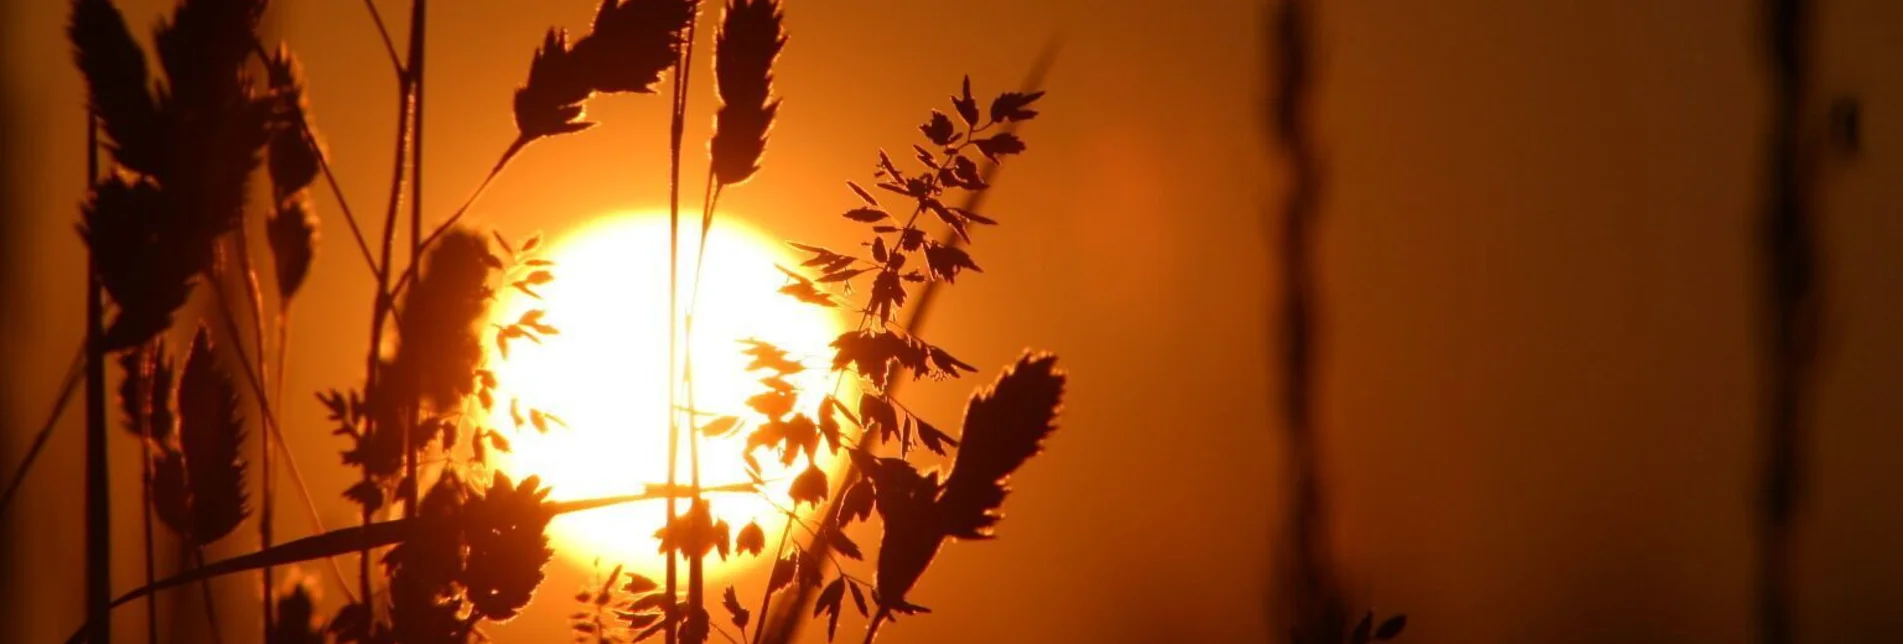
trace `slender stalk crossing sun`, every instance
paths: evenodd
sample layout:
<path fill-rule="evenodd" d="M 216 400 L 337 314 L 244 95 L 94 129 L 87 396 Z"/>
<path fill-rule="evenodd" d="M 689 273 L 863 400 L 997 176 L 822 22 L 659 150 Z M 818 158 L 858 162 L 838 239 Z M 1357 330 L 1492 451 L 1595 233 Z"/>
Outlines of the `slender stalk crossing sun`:
<path fill-rule="evenodd" d="M 543 254 L 560 277 L 542 285 L 499 293 L 491 322 L 503 327 L 536 310 L 544 310 L 539 322 L 559 330 L 536 341 L 510 340 L 508 361 L 497 360 L 498 398 L 490 423 L 505 430 L 512 452 L 497 456 L 497 466 L 517 480 L 536 474 L 550 487 L 553 501 L 640 493 L 666 480 L 666 428 L 660 424 L 667 401 L 667 328 L 666 298 L 668 226 L 665 214 L 620 214 L 605 217 L 556 238 Z M 805 305 L 776 291 L 788 279 L 775 265 L 794 266 L 800 261 L 781 243 L 744 224 L 739 217 L 727 217 L 710 231 L 693 327 L 692 349 L 698 426 L 721 416 L 753 417 L 745 401 L 763 390 L 758 374 L 748 372 L 743 340 L 756 339 L 778 345 L 809 368 L 787 379 L 803 391 L 825 391 L 832 383 L 825 365 L 844 322 L 836 310 Z M 549 526 L 555 550 L 583 567 L 595 560 L 625 564 L 629 570 L 657 577 L 664 563 L 654 534 L 664 523 L 659 501 L 629 504 L 559 516 Z M 749 481 L 742 457 L 747 433 L 745 429 L 702 439 L 702 482 L 709 487 Z M 736 530 L 756 519 L 763 526 L 780 524 L 783 514 L 759 494 L 709 494 L 716 520 L 725 520 Z M 783 468 L 775 453 L 756 451 L 770 497 L 782 499 L 797 469 Z M 708 560 L 709 577 L 724 578 L 745 558 Z M 681 279 L 691 279 L 695 250 L 692 243 L 681 244 Z M 687 450 L 681 450 L 680 472 L 689 471 Z M 822 468 L 834 469 L 822 450 Z M 692 284 L 680 285 L 684 302 Z"/>

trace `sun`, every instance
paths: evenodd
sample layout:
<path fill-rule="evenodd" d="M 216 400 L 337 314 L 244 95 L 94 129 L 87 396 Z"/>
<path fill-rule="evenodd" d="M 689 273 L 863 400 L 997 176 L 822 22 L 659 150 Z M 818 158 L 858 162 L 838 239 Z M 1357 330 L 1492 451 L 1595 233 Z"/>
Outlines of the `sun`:
<path fill-rule="evenodd" d="M 544 322 L 560 330 L 538 343 L 511 340 L 509 357 L 490 356 L 499 380 L 498 403 L 491 421 L 509 440 L 513 452 L 494 456 L 498 467 L 515 478 L 539 475 L 556 501 L 641 493 L 645 484 L 666 481 L 668 219 L 663 215 L 620 214 L 601 218 L 553 240 L 541 257 L 554 262 L 555 281 L 534 288 L 540 300 L 512 288 L 499 295 L 491 321 L 503 325 L 534 309 L 545 309 Z M 696 406 L 701 412 L 752 418 L 744 400 L 765 390 L 757 374 L 747 373 L 740 339 L 757 339 L 775 344 L 810 367 L 788 379 L 802 391 L 802 408 L 811 414 L 821 392 L 830 388 L 827 346 L 842 329 L 841 314 L 776 293 L 786 278 L 775 266 L 797 264 L 784 245 L 731 216 L 712 226 L 692 334 Z M 651 576 L 665 565 L 653 535 L 665 518 L 663 501 L 646 501 L 558 516 L 549 526 L 554 548 L 573 563 L 618 563 Z M 732 435 L 701 440 L 701 473 L 704 486 L 745 482 L 743 430 Z M 755 519 L 772 534 L 782 515 L 769 501 L 751 493 L 710 496 L 715 514 L 737 530 Z M 685 313 L 694 265 L 695 226 L 689 221 L 681 230 L 681 309 Z M 781 470 L 778 459 L 759 453 L 770 495 L 782 502 L 794 471 Z M 546 434 L 527 423 L 512 433 L 511 400 L 525 417 L 531 408 L 553 412 L 567 427 L 552 422 Z M 709 557 L 705 573 L 711 578 L 726 577 L 743 558 L 721 559 Z M 687 482 L 689 449 L 683 436 L 679 465 L 680 482 Z M 821 467 L 831 469 L 830 459 L 821 455 Z"/>

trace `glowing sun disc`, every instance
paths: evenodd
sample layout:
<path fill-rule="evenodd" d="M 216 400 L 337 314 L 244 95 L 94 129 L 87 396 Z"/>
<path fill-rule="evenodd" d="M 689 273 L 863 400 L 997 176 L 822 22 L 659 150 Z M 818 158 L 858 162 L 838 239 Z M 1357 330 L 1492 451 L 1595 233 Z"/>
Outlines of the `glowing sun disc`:
<path fill-rule="evenodd" d="M 500 294 L 491 322 L 504 326 L 534 308 L 547 310 L 542 321 L 560 330 L 536 343 L 521 339 L 511 340 L 509 358 L 491 357 L 500 382 L 497 407 L 489 421 L 507 436 L 513 453 L 492 456 L 500 469 L 515 478 L 538 475 L 557 501 L 642 493 L 646 484 L 666 481 L 668 223 L 665 216 L 623 214 L 605 217 L 556 239 L 541 256 L 554 262 L 555 281 L 535 288 L 541 300 L 512 289 Z M 755 418 L 744 401 L 765 389 L 758 373 L 748 373 L 740 339 L 755 338 L 781 347 L 809 367 L 788 379 L 801 391 L 801 409 L 810 414 L 832 383 L 825 368 L 830 344 L 844 324 L 837 311 L 810 306 L 776 292 L 786 279 L 774 265 L 797 265 L 785 246 L 731 217 L 716 223 L 709 238 L 693 329 L 696 408 L 705 413 Z M 653 576 L 664 566 L 654 534 L 665 518 L 663 501 L 639 502 L 559 516 L 550 525 L 553 548 L 569 561 L 585 566 L 595 559 Z M 704 485 L 748 482 L 741 456 L 746 431 L 701 441 L 701 476 Z M 725 519 L 735 532 L 756 518 L 771 533 L 779 512 L 753 493 L 710 495 L 716 519 Z M 684 316 L 690 293 L 696 235 L 689 225 L 681 231 L 680 306 Z M 565 422 L 542 435 L 529 423 L 512 432 L 511 399 L 526 418 L 531 408 L 551 412 Z M 758 453 L 771 496 L 784 502 L 784 490 L 797 470 L 783 470 L 772 454 Z M 751 558 L 708 559 L 706 575 L 719 580 Z M 680 483 L 689 481 L 688 443 L 683 435 L 678 462 Z M 822 451 L 821 467 L 832 465 Z"/>

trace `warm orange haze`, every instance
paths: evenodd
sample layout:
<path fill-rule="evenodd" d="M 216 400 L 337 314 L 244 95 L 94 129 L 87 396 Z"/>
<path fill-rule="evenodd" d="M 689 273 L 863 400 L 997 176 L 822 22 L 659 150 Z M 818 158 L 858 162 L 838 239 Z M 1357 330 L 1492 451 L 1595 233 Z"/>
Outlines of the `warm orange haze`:
<path fill-rule="evenodd" d="M 1075 642 L 1888 644 L 1903 593 L 1903 209 L 1903 4 L 1885 0 L 1747 0 L 1683 3 L 966 0 L 34 0 L 0 9 L 0 642 L 630 642 Z M 710 213 L 707 262 L 694 261 Z"/>

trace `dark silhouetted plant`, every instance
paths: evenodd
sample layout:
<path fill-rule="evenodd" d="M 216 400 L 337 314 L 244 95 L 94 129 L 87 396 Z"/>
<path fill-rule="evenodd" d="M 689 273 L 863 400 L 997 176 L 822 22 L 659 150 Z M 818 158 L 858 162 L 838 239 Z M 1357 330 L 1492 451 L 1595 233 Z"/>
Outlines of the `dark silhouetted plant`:
<path fill-rule="evenodd" d="M 649 93 L 673 69 L 670 138 L 673 253 L 678 254 L 681 143 L 699 2 L 692 0 L 602 0 L 588 34 L 549 30 L 513 98 L 517 135 L 469 198 L 425 234 L 422 222 L 425 0 L 413 2 L 407 55 L 399 56 L 374 3 L 364 3 L 383 36 L 399 81 L 398 134 L 383 227 L 369 240 L 338 185 L 311 121 L 302 75 L 288 46 L 265 47 L 257 35 L 264 0 L 183 0 L 156 33 L 157 85 L 147 76 L 145 55 L 110 0 L 73 0 L 71 40 L 115 168 L 91 174 L 80 229 L 113 319 L 95 296 L 86 356 L 89 420 L 104 422 L 101 367 L 110 353 L 123 372 L 116 408 L 145 453 L 146 583 L 113 599 L 98 578 L 88 585 L 89 624 L 75 636 L 104 640 L 110 608 L 186 585 L 239 573 L 262 570 L 265 642 L 469 642 L 483 622 L 512 620 L 530 603 L 552 555 L 545 528 L 559 514 L 642 500 L 666 500 L 669 519 L 652 535 L 669 560 L 664 581 L 616 569 L 576 599 L 589 607 L 572 615 L 578 636 L 606 643 L 665 637 L 697 644 L 730 627 L 757 641 L 786 637 L 766 622 L 775 592 L 819 590 L 814 610 L 835 630 L 847 597 L 870 621 L 868 641 L 891 616 L 924 611 L 908 596 L 946 539 L 989 539 L 1006 493 L 1005 482 L 1054 428 L 1064 382 L 1051 355 L 1028 354 L 973 398 L 957 438 L 916 416 L 893 395 L 901 373 L 944 380 L 976 369 L 894 320 L 911 294 L 980 268 L 964 248 L 973 227 L 997 222 L 944 199 L 986 189 L 984 165 L 1025 150 L 1011 125 L 1034 117 L 1039 92 L 1004 92 L 981 114 L 968 82 L 952 103 L 961 125 L 937 111 L 921 129 L 929 146 L 911 146 L 921 168 L 903 172 L 883 151 L 873 185 L 899 195 L 891 213 L 863 187 L 848 184 L 864 203 L 845 215 L 871 226 L 866 252 L 846 254 L 796 243 L 816 258 L 789 275 L 785 293 L 818 306 L 848 306 L 855 278 L 867 283 L 860 324 L 833 342 L 833 392 L 799 392 L 785 377 L 808 367 L 771 344 L 744 344 L 769 389 L 749 402 L 759 418 L 703 418 L 669 402 L 669 456 L 686 431 L 691 465 L 685 486 L 672 473 L 640 494 L 555 503 L 534 476 L 518 483 L 488 467 L 489 451 L 510 449 L 508 434 L 487 421 L 505 403 L 514 427 L 546 432 L 562 418 L 518 399 L 502 401 L 485 343 L 506 361 L 512 344 L 559 335 L 540 308 L 484 326 L 498 288 L 535 296 L 555 275 L 535 236 L 518 245 L 457 225 L 491 182 L 530 141 L 589 129 L 582 106 L 596 94 Z M 280 542 L 272 532 L 274 464 L 284 464 L 313 518 L 318 518 L 276 414 L 288 358 L 288 310 L 314 265 L 317 221 L 310 190 L 323 176 L 376 284 L 363 382 L 317 395 L 358 479 L 343 494 L 359 508 L 361 524 Z M 733 0 L 725 5 L 714 41 L 716 109 L 698 243 L 703 255 L 722 191 L 759 173 L 779 106 L 773 70 L 787 40 L 779 1 Z M 756 522 L 736 528 L 713 518 L 717 494 L 764 495 L 787 515 L 760 607 L 749 610 L 734 586 L 719 594 L 725 620 L 711 618 L 702 571 L 706 556 L 763 556 L 768 532 Z M 750 482 L 703 484 L 699 436 L 746 432 Z M 326 558 L 349 601 L 330 619 L 319 618 L 306 579 L 277 589 L 273 568 Z M 878 513 L 883 530 L 874 582 L 850 573 L 839 560 L 865 557 L 847 528 Z M 152 553 L 152 518 L 197 551 L 185 569 L 159 578 Z M 211 298 L 178 365 L 162 340 L 202 282 Z M 260 549 L 216 562 L 201 551 L 250 521 L 256 494 Z M 799 470 L 785 499 L 766 493 L 756 458 L 763 450 Z M 260 289 L 244 216 L 260 216 L 274 289 Z M 89 513 L 105 509 L 103 439 L 89 441 Z M 247 208 L 247 181 L 261 159 L 271 187 L 264 208 Z M 838 486 L 818 463 L 821 451 L 847 451 L 853 468 Z M 952 460 L 949 474 L 923 473 L 908 460 L 919 446 Z M 266 299 L 275 299 L 276 381 L 267 378 Z M 410 192 L 409 261 L 395 252 L 405 186 Z M 252 421 L 260 425 L 255 493 L 244 449 Z M 693 410 L 693 355 L 687 354 L 675 381 Z M 354 552 L 361 558 L 355 593 L 333 558 Z M 228 284 L 243 285 L 252 328 L 245 334 Z M 702 267 L 696 263 L 684 321 L 691 335 Z M 936 219 L 957 239 L 931 240 L 924 225 Z M 89 550 L 89 575 L 104 573 L 107 552 Z M 839 397 L 848 378 L 861 383 L 856 401 Z M 818 413 L 798 412 L 801 397 L 818 397 Z M 676 559 L 687 561 L 687 588 L 678 588 Z M 826 507 L 816 527 L 797 510 Z M 89 534 L 103 536 L 104 521 L 89 518 Z"/>

